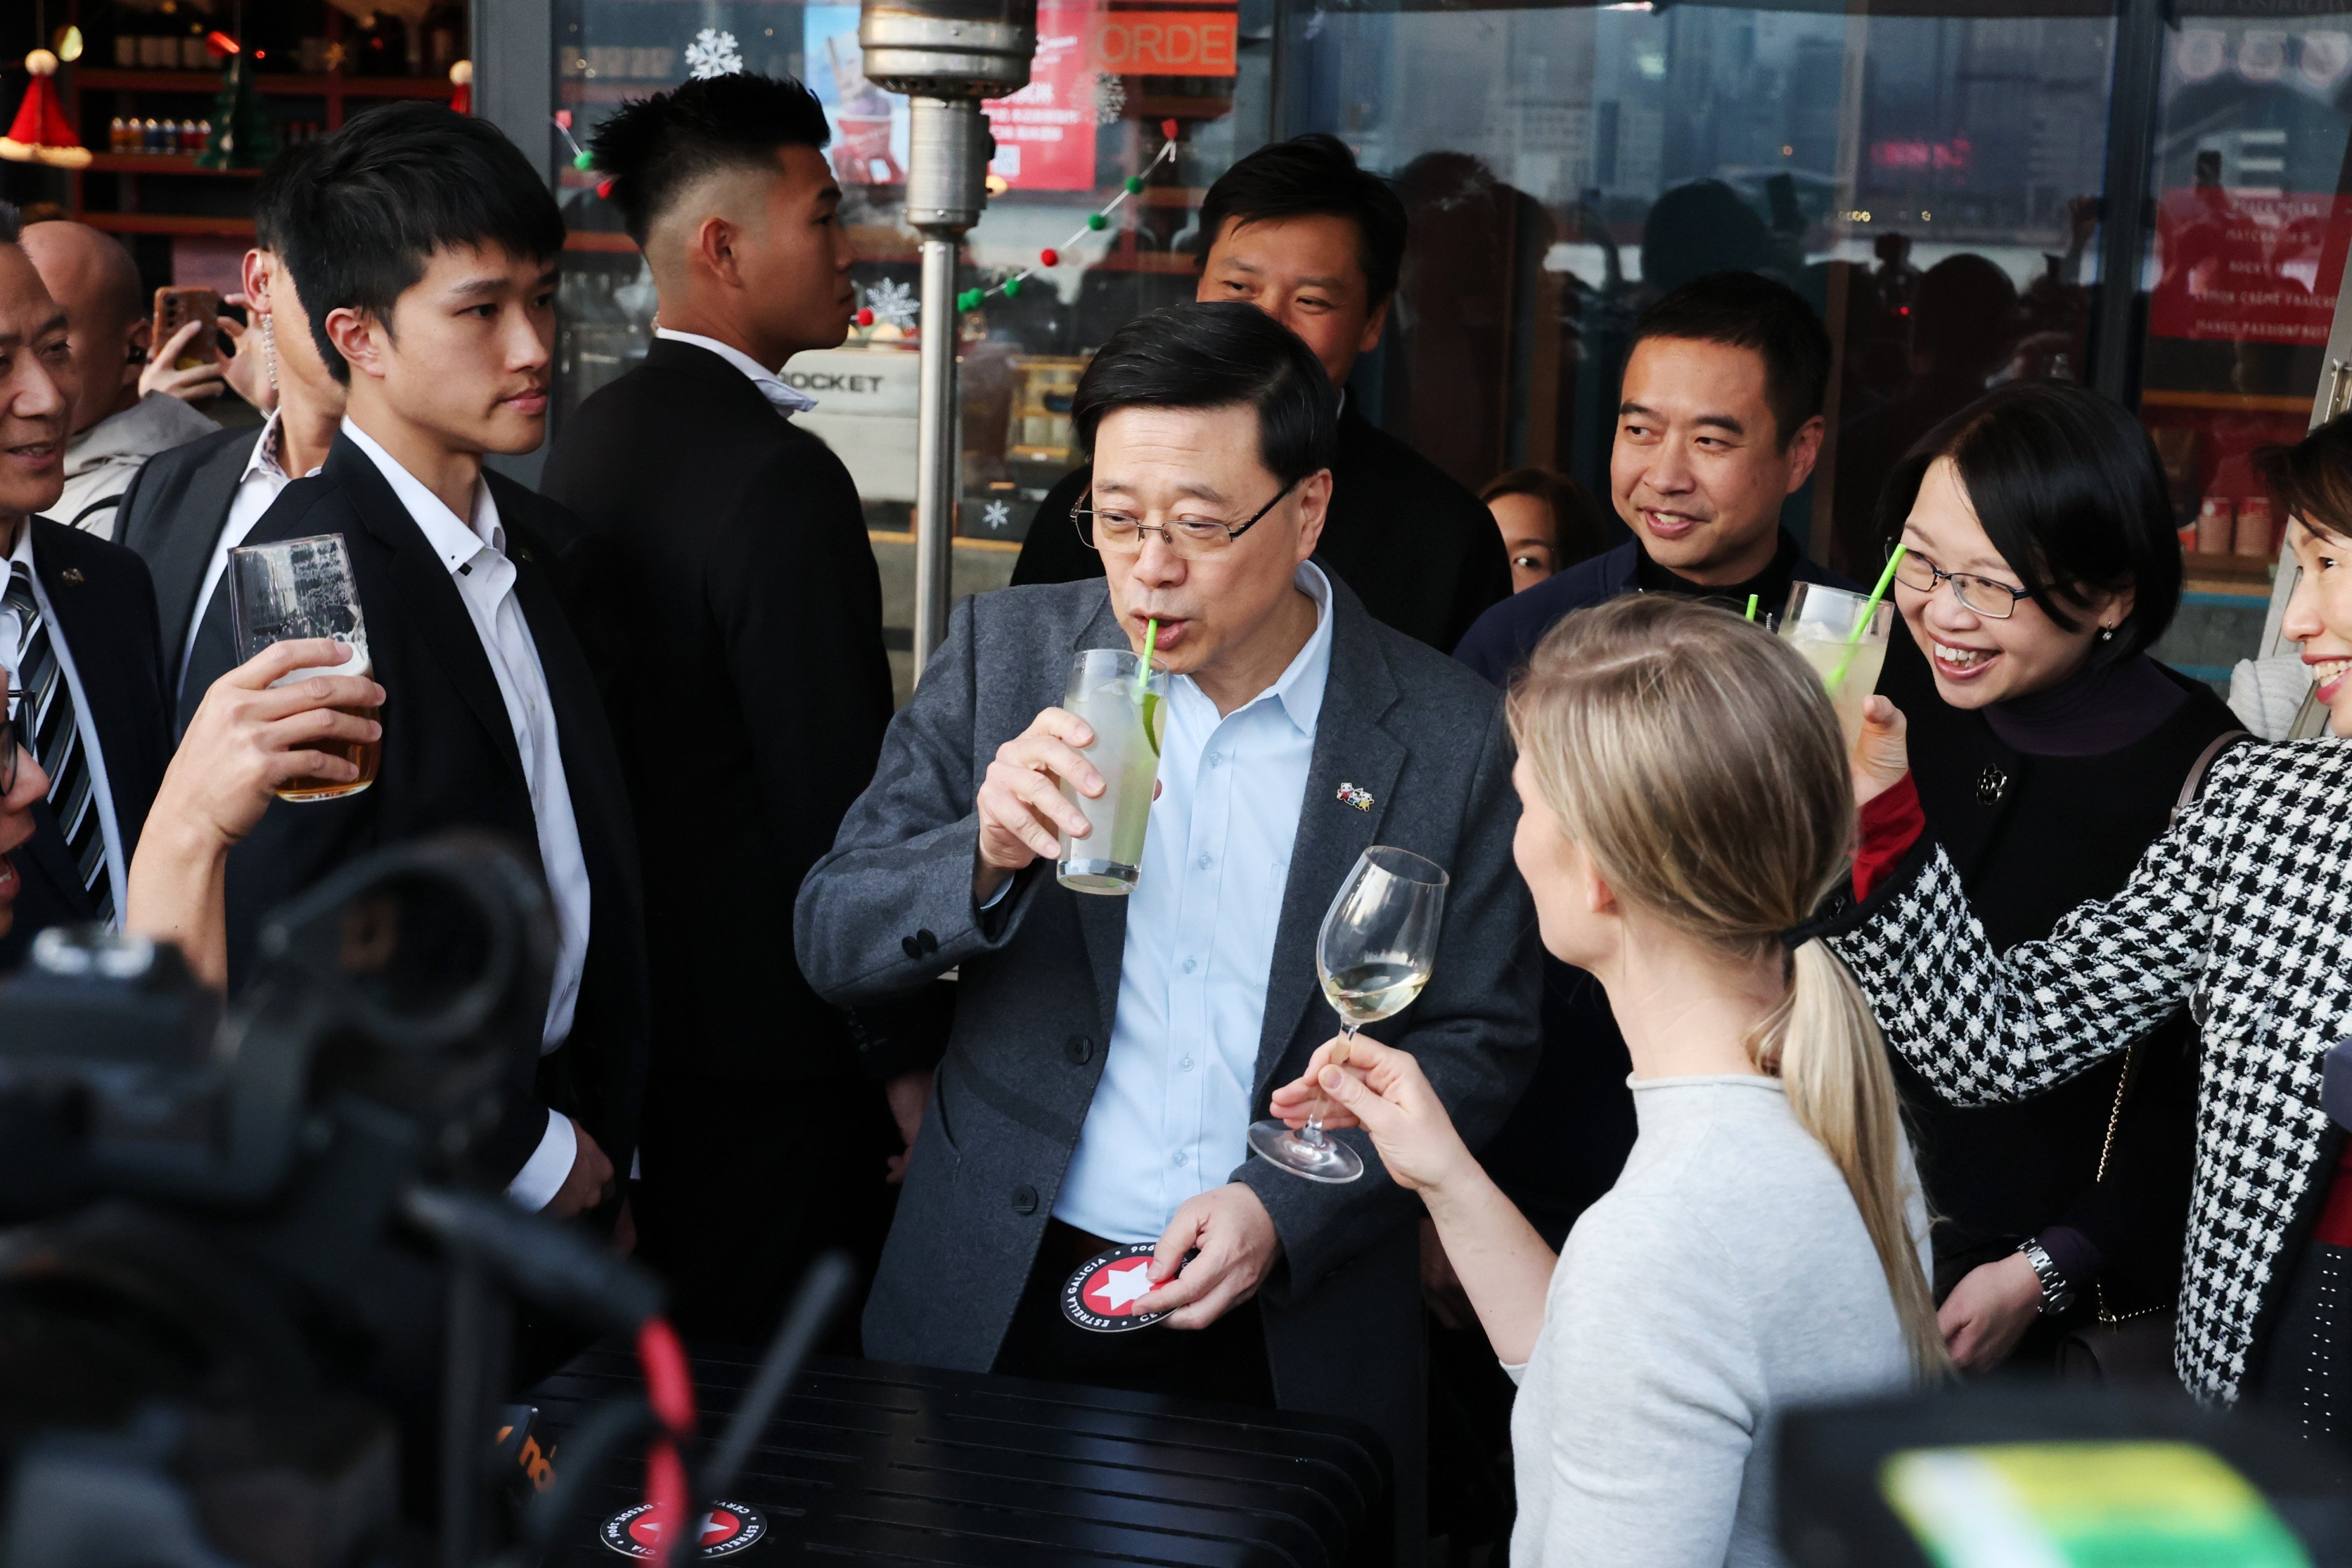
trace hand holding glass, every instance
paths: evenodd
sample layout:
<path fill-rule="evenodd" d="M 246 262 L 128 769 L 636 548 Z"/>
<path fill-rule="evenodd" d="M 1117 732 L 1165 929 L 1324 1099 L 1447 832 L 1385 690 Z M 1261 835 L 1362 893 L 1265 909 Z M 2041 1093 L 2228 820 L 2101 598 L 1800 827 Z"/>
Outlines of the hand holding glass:
<path fill-rule="evenodd" d="M 361 606 L 342 535 L 331 534 L 239 548 L 230 552 L 228 577 L 237 659 L 241 666 L 278 642 L 324 637 L 349 650 L 341 665 L 295 669 L 270 683 L 274 689 L 322 674 L 364 678 L 373 674 Z M 278 797 L 295 802 L 331 800 L 362 792 L 374 781 L 382 757 L 382 742 L 320 740 L 318 748 L 343 757 L 359 769 L 356 780 L 292 779 L 276 788 Z M 379 709 L 343 709 L 357 717 L 377 721 Z"/>
<path fill-rule="evenodd" d="M 1778 634 L 1791 644 L 1821 678 L 1831 699 L 1849 752 L 1856 745 L 1863 729 L 1864 705 L 1878 685 L 1895 609 L 1883 599 L 1801 581 L 1793 585 L 1786 614 L 1779 620 Z"/>
<path fill-rule="evenodd" d="M 1084 815 L 1091 829 L 1082 839 L 1062 833 L 1057 877 L 1063 886 L 1082 892 L 1124 896 L 1138 880 L 1154 792 L 1169 678 L 1158 668 L 1139 679 L 1139 658 L 1125 649 L 1089 649 L 1073 658 L 1063 708 L 1089 725 L 1096 738 L 1081 751 L 1105 780 L 1103 794 L 1090 799 L 1064 780 L 1062 794 Z"/>
<path fill-rule="evenodd" d="M 1340 1018 L 1342 1032 L 1349 1043 L 1360 1026 L 1398 1014 L 1418 997 L 1433 973 L 1449 875 L 1431 860 L 1398 848 L 1377 845 L 1364 851 L 1328 911 L 1318 938 L 1317 964 L 1325 996 Z M 1360 1155 L 1322 1131 L 1320 1100 L 1316 1114 L 1295 1132 L 1280 1119 L 1257 1121 L 1247 1131 L 1251 1148 L 1278 1167 L 1307 1179 L 1334 1183 L 1352 1182 L 1364 1172 Z M 1334 1062 L 1347 1060 L 1344 1045 Z"/>

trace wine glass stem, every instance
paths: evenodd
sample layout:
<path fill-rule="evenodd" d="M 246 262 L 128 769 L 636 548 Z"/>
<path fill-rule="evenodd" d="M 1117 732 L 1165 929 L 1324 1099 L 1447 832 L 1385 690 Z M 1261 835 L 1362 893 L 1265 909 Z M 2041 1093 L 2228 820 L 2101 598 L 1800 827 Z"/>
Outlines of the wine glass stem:
<path fill-rule="evenodd" d="M 1299 1140 L 1309 1146 L 1319 1149 L 1327 1146 L 1328 1139 L 1321 1127 L 1322 1115 L 1326 1102 L 1323 1093 L 1318 1087 L 1315 1103 L 1315 1110 L 1298 1134 Z M 1352 1042 L 1356 1030 L 1354 1025 L 1343 1023 L 1343 1036 L 1349 1046 L 1349 1055 L 1352 1056 Z"/>

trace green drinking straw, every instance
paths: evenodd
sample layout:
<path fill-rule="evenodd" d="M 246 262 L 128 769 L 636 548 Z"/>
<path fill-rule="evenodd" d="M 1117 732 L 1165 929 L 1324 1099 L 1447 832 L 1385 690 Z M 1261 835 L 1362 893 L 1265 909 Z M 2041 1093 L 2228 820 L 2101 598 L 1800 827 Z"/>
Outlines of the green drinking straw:
<path fill-rule="evenodd" d="M 1845 654 L 1826 684 L 1833 695 L 1842 692 L 1843 682 L 1853 661 L 1861 640 L 1870 625 L 1894 578 L 1897 567 L 1906 550 L 1899 542 L 1892 552 L 1847 641 Z"/>
<path fill-rule="evenodd" d="M 1755 621 L 1759 606 L 1759 595 L 1752 593 L 1748 598 L 1745 615 L 1745 619 L 1751 623 Z"/>
<path fill-rule="evenodd" d="M 1139 706 L 1145 697 L 1150 668 L 1156 641 L 1158 624 L 1155 617 L 1148 621 L 1147 640 L 1141 657 L 1136 686 L 1136 700 Z"/>

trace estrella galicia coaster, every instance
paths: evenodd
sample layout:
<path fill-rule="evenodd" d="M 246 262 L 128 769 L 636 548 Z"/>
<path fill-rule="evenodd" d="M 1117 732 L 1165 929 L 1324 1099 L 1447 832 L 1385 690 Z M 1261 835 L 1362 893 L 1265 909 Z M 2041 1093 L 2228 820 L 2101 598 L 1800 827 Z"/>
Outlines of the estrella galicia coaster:
<path fill-rule="evenodd" d="M 1163 1312 L 1134 1313 L 1133 1303 L 1153 1288 L 1148 1274 L 1157 1245 L 1148 1242 L 1118 1246 L 1087 1261 L 1069 1276 L 1061 1291 L 1061 1307 L 1066 1318 L 1079 1328 L 1097 1332 L 1118 1333 L 1151 1327 L 1169 1314 Z"/>
<path fill-rule="evenodd" d="M 768 1534 L 767 1521 L 758 1510 L 735 1501 L 715 1501 L 709 1504 L 699 1534 L 699 1557 L 705 1561 L 730 1557 L 751 1547 Z M 626 1557 L 646 1560 L 657 1556 L 661 1546 L 659 1523 L 648 1517 L 653 1504 L 640 1503 L 604 1521 L 599 1538 L 612 1551 Z"/>

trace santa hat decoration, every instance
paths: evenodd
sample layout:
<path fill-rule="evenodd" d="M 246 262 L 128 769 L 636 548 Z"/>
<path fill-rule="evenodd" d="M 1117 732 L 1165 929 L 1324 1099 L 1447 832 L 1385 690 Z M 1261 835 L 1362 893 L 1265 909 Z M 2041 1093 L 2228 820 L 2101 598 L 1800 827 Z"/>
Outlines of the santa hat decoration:
<path fill-rule="evenodd" d="M 0 158 L 70 169 L 87 167 L 93 158 L 89 151 L 80 145 L 63 111 L 53 79 L 58 68 L 58 56 L 47 49 L 34 49 L 25 58 L 25 67 L 30 78 L 27 90 L 6 136 L 0 138 Z"/>

